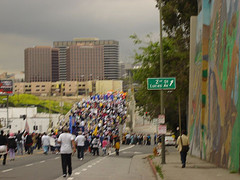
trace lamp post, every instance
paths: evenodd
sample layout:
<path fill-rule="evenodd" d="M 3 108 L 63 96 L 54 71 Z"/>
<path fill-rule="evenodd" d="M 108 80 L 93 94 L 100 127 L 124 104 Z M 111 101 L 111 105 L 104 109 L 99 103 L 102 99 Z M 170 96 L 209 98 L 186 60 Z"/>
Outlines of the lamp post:
<path fill-rule="evenodd" d="M 163 54 L 162 37 L 162 0 L 159 0 L 158 2 L 159 10 L 160 32 L 160 77 L 163 77 Z M 166 164 L 165 159 L 165 134 L 163 134 L 162 137 L 162 160 L 161 164 Z M 162 116 L 164 113 L 164 109 L 163 105 L 164 107 L 163 100 L 163 90 L 161 90 L 160 93 L 160 112 Z"/>
<path fill-rule="evenodd" d="M 8 106 L 9 107 L 8 99 L 9 95 L 7 95 L 7 98 L 3 98 L 3 100 L 7 100 L 6 104 L 7 102 L 7 111 L 6 124 L 6 128 L 8 128 L 9 117 L 8 108 L 9 110 Z"/>

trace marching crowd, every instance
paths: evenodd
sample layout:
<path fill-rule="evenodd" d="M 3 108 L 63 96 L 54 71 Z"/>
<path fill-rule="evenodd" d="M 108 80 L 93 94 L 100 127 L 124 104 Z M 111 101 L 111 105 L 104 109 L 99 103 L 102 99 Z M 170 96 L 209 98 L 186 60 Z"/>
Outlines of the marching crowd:
<path fill-rule="evenodd" d="M 71 114 L 69 117 L 69 122 L 61 126 L 59 129 L 53 130 L 49 133 L 31 133 L 24 131 L 16 133 L 10 133 L 6 135 L 1 130 L 0 139 L 0 159 L 3 154 L 3 165 L 6 165 L 6 158 L 8 153 L 10 161 L 15 161 L 15 152 L 19 155 L 23 155 L 25 150 L 25 154 L 33 154 L 33 150 L 42 148 L 45 155 L 47 155 L 49 151 L 57 154 L 60 152 L 61 144 L 59 141 L 59 136 L 64 132 L 64 128 L 72 134 L 77 150 L 77 156 L 81 161 L 84 157 L 84 152 L 88 151 L 95 155 L 99 155 L 99 149 L 101 148 L 104 155 L 109 154 L 110 147 L 115 147 L 116 154 L 119 155 L 120 142 L 119 131 L 119 125 L 125 123 L 127 110 L 126 103 L 126 93 L 121 93 L 115 94 L 111 93 L 109 94 L 90 96 L 89 99 L 78 102 L 76 108 L 71 110 Z"/>
<path fill-rule="evenodd" d="M 2 130 L 0 136 L 0 159 L 3 154 L 3 165 L 6 164 L 7 153 L 11 162 L 15 160 L 15 152 L 19 155 L 28 154 L 33 154 L 34 150 L 42 148 L 43 154 L 47 155 L 49 153 L 61 154 L 63 176 L 66 177 L 68 166 L 68 173 L 70 176 L 72 172 L 71 161 L 72 152 L 73 153 L 77 152 L 77 157 L 80 161 L 84 159 L 84 155 L 88 152 L 95 156 L 99 156 L 100 154 L 104 156 L 110 154 L 111 148 L 115 148 L 116 155 L 119 155 L 120 143 L 120 124 L 123 129 L 127 116 L 126 93 L 110 93 L 108 94 L 92 96 L 77 103 L 71 111 L 71 115 L 69 117 L 69 122 L 60 122 L 61 126 L 57 129 L 53 129 L 48 133 L 30 133 L 24 130 L 15 134 L 11 133 L 4 135 Z M 121 138 L 122 144 L 128 144 L 151 145 L 151 135 L 123 133 Z"/>

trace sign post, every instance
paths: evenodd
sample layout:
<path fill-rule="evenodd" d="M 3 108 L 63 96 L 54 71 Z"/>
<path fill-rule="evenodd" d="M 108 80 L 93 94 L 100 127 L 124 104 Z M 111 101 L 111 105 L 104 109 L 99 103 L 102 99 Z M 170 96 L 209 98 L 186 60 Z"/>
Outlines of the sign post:
<path fill-rule="evenodd" d="M 165 125 L 159 125 L 158 128 L 158 133 L 160 134 L 164 134 L 164 136 L 167 132 L 167 126 Z"/>
<path fill-rule="evenodd" d="M 165 115 L 163 114 L 164 115 L 159 115 L 158 118 L 159 124 L 165 124 Z"/>
<path fill-rule="evenodd" d="M 0 96 L 7 96 L 7 115 L 6 124 L 6 128 L 8 128 L 9 124 L 8 125 L 9 119 L 9 115 L 8 111 L 9 103 L 9 95 L 12 95 L 13 93 L 13 81 L 11 80 L 0 80 Z"/>
<path fill-rule="evenodd" d="M 167 131 L 167 127 L 165 124 L 165 116 L 163 110 L 163 94 L 162 90 L 175 90 L 176 88 L 176 78 L 174 77 L 162 77 L 162 74 L 160 74 L 160 78 L 148 78 L 147 81 L 147 89 L 150 90 L 161 90 L 160 93 L 160 102 L 161 106 L 160 113 L 161 113 L 158 118 L 156 124 L 156 132 L 160 134 L 162 134 L 162 164 L 165 164 L 165 135 Z M 161 67 L 160 68 L 161 70 Z"/>

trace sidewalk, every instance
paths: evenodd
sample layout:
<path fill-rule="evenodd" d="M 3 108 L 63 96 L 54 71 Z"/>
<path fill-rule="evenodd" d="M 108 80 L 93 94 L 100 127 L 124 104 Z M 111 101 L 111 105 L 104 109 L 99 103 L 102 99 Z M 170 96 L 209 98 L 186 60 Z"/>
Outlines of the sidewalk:
<path fill-rule="evenodd" d="M 238 180 L 240 179 L 240 175 L 239 173 L 235 173 L 233 174 L 229 172 L 229 170 L 221 168 L 218 167 L 213 164 L 207 162 L 195 157 L 188 155 L 187 157 L 187 161 L 186 168 L 181 168 L 181 165 L 180 156 L 179 152 L 173 152 L 169 153 L 166 153 L 166 164 L 162 165 L 161 162 L 161 157 L 154 158 L 153 161 L 154 163 L 159 164 L 162 169 L 164 180 L 229 180 Z"/>
<path fill-rule="evenodd" d="M 161 180 L 160 176 L 156 177 L 152 168 L 147 158 L 148 154 L 136 155 L 132 159 L 121 157 L 114 155 L 110 156 L 100 157 L 91 161 L 90 161 L 76 169 L 74 169 L 71 177 L 64 178 L 61 176 L 55 180 L 78 180 L 82 179 L 87 180 L 157 180 L 155 179 Z M 187 160 L 186 168 L 181 168 L 180 156 L 178 152 L 174 152 L 168 153 L 167 151 L 166 156 L 166 164 L 162 165 L 161 162 L 161 156 L 155 157 L 153 161 L 155 165 L 160 165 L 165 180 L 229 180 L 240 180 L 240 173 L 231 174 L 227 169 L 220 168 L 212 164 L 195 157 L 188 155 Z"/>

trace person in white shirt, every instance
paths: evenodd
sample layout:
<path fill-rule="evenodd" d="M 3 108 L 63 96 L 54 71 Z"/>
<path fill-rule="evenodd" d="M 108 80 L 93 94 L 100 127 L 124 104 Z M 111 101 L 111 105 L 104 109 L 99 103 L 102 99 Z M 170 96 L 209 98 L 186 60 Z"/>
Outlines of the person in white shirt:
<path fill-rule="evenodd" d="M 67 173 L 67 167 L 68 169 L 68 173 L 70 177 L 72 173 L 72 168 L 71 157 L 72 153 L 74 153 L 76 152 L 76 148 L 73 135 L 69 133 L 69 129 L 66 127 L 63 128 L 63 133 L 59 136 L 58 141 L 59 144 L 61 144 L 60 152 L 61 156 L 62 168 L 63 173 L 63 177 L 66 177 Z"/>
<path fill-rule="evenodd" d="M 85 130 L 85 121 L 83 119 L 80 123 L 81 131 L 84 132 Z"/>
<path fill-rule="evenodd" d="M 47 135 L 46 134 L 44 131 L 42 138 L 41 138 L 43 150 L 44 150 L 44 154 L 48 155 L 47 154 L 49 149 L 50 141 L 50 137 Z"/>
<path fill-rule="evenodd" d="M 83 160 L 84 156 L 84 147 L 86 139 L 82 132 L 80 130 L 79 134 L 75 139 L 75 140 L 77 147 L 77 156 L 79 160 Z"/>
<path fill-rule="evenodd" d="M 178 149 L 178 150 L 180 153 L 182 164 L 182 168 L 185 168 L 186 164 L 187 153 L 189 149 L 189 139 L 186 134 L 186 131 L 184 130 L 182 130 L 182 135 L 178 137 L 177 141 Z"/>

